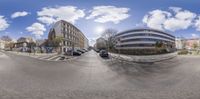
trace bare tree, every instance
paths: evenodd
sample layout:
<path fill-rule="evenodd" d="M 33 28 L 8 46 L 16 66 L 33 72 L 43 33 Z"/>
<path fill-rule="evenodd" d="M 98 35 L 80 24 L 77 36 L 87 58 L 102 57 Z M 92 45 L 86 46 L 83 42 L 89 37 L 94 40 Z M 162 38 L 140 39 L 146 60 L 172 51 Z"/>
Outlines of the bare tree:
<path fill-rule="evenodd" d="M 118 31 L 114 29 L 113 29 L 109 28 L 111 29 L 107 29 L 102 33 L 101 37 L 105 39 L 107 42 L 107 46 L 109 52 L 111 48 L 112 49 L 113 49 L 115 44 L 114 43 L 114 37 L 117 33 Z"/>
<path fill-rule="evenodd" d="M 198 48 L 198 44 L 197 43 L 193 43 L 192 45 L 193 49 L 194 49 Z"/>
<path fill-rule="evenodd" d="M 109 28 L 111 29 L 106 29 L 101 35 L 101 37 L 105 39 L 105 40 L 109 40 L 109 38 L 110 38 L 117 34 L 118 31 L 114 29 Z"/>
<path fill-rule="evenodd" d="M 5 48 L 11 50 L 14 48 L 14 42 L 6 42 L 5 44 Z"/>

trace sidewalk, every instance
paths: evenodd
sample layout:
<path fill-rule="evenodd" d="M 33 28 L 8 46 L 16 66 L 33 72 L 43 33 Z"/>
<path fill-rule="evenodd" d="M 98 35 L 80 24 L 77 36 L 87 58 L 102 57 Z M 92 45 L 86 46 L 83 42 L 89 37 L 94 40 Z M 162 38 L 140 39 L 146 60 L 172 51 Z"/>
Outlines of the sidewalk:
<path fill-rule="evenodd" d="M 52 55 L 56 55 L 58 53 L 29 53 L 23 52 L 9 51 L 5 51 L 7 52 L 18 55 L 29 56 L 39 56 Z"/>
<path fill-rule="evenodd" d="M 26 56 L 34 58 L 41 60 L 51 61 L 64 61 L 74 58 L 73 56 L 65 56 L 60 54 L 54 53 L 29 53 L 19 52 L 11 51 L 7 51 L 7 52 L 18 55 Z M 60 59 L 62 58 L 64 57 L 64 59 L 62 60 Z"/>
<path fill-rule="evenodd" d="M 177 56 L 177 52 L 173 52 L 175 53 L 162 54 L 158 55 L 145 55 L 141 56 L 133 55 L 126 55 L 120 54 L 120 55 L 116 53 L 108 53 L 112 56 L 111 57 L 121 60 L 134 62 L 143 63 L 149 63 L 162 61 L 173 58 Z"/>

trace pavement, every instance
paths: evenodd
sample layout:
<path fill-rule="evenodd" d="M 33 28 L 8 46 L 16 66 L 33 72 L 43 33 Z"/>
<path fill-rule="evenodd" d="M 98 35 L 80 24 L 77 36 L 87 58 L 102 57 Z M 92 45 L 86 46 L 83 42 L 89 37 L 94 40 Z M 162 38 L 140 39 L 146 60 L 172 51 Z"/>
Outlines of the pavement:
<path fill-rule="evenodd" d="M 66 61 L 70 59 L 76 58 L 77 57 L 62 55 L 55 53 L 26 53 L 22 52 L 8 51 L 10 53 L 18 55 L 26 56 L 34 58 L 41 60 L 48 61 Z M 65 59 L 62 59 L 62 57 L 65 57 Z"/>
<path fill-rule="evenodd" d="M 156 62 L 163 61 L 173 58 L 177 56 L 177 52 L 172 52 L 174 53 L 169 53 L 157 55 L 143 55 L 137 56 L 139 55 L 126 55 L 120 54 L 120 55 L 116 53 L 109 53 L 111 57 L 116 58 L 120 60 L 133 62 L 142 63 L 152 63 Z"/>
<path fill-rule="evenodd" d="M 111 58 L 103 58 L 99 57 L 98 53 L 91 51 L 84 54 L 72 61 L 63 62 L 59 61 L 48 61 L 40 60 L 26 56 L 18 55 L 10 53 L 5 52 L 0 55 L 0 99 L 199 99 L 200 97 L 200 61 L 200 57 L 196 56 L 179 56 L 172 59 L 152 64 L 139 64 L 130 62 L 126 62 L 118 60 Z"/>

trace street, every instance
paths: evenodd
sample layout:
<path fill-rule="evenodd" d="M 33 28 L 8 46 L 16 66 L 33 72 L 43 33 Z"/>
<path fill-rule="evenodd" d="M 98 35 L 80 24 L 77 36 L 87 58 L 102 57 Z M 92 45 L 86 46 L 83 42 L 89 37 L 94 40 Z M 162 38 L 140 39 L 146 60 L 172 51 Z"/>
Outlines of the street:
<path fill-rule="evenodd" d="M 0 54 L 0 99 L 199 99 L 200 95 L 200 57 L 196 56 L 178 56 L 172 59 L 152 64 L 139 64 L 127 62 L 120 61 L 113 59 L 106 59 L 99 57 L 98 52 L 90 51 L 77 58 L 73 60 L 63 62 L 61 61 L 50 61 L 40 60 L 26 56 L 22 56 L 9 53 Z"/>

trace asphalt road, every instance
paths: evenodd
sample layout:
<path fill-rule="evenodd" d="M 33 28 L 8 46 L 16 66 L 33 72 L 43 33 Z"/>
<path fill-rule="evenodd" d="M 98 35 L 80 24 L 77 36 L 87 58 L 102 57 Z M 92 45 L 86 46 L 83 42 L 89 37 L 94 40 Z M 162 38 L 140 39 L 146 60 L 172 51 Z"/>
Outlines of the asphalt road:
<path fill-rule="evenodd" d="M 65 62 L 56 62 L 40 60 L 26 56 L 21 56 L 7 53 L 3 54 L 0 54 L 0 99 L 200 99 L 200 57 L 192 56 L 179 56 L 173 59 L 164 62 L 160 62 L 153 64 L 143 64 L 129 63 L 120 61 L 113 59 L 104 59 L 98 56 L 98 54 L 93 51 L 91 51 L 73 60 Z"/>

